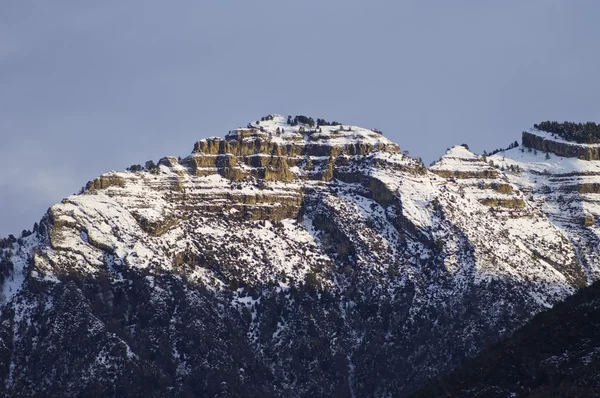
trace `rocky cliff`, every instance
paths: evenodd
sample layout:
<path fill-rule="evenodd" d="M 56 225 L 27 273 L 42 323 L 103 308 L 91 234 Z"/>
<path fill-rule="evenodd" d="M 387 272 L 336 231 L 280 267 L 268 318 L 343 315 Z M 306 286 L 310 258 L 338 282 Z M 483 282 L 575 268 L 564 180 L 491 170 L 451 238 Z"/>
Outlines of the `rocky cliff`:
<path fill-rule="evenodd" d="M 3 282 L 0 333 L 0 391 L 7 396 L 356 396 L 406 396 L 519 327 L 535 315 L 599 277 L 598 253 L 592 244 L 599 238 L 597 194 L 570 188 L 598 181 L 594 162 L 561 158 L 550 165 L 519 148 L 487 159 L 460 147 L 453 148 L 430 169 L 406 155 L 379 132 L 354 126 L 293 123 L 278 115 L 272 115 L 219 138 L 200 140 L 187 158 L 166 157 L 151 171 L 110 172 L 89 183 L 84 193 L 69 197 L 51 208 L 33 234 L 1 245 Z M 591 215 L 591 224 L 581 221 Z"/>
<path fill-rule="evenodd" d="M 522 133 L 522 139 L 523 145 L 544 152 L 549 152 L 562 157 L 574 157 L 585 160 L 600 160 L 600 144 L 584 144 L 566 141 L 547 132 L 532 129 Z"/>

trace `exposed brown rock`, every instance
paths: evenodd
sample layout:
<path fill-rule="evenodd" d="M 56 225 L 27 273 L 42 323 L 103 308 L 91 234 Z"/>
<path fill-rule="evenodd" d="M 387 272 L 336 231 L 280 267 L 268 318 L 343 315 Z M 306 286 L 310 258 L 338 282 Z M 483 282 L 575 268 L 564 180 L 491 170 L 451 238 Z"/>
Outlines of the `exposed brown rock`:
<path fill-rule="evenodd" d="M 173 217 L 167 216 L 160 220 L 151 221 L 139 213 L 133 212 L 132 215 L 136 220 L 140 226 L 142 230 L 152 236 L 160 236 L 166 232 L 170 229 L 178 224 L 178 221 Z"/>
<path fill-rule="evenodd" d="M 591 193 L 596 194 L 600 194 L 600 183 L 582 183 L 578 185 L 577 191 L 582 194 L 587 194 Z"/>
<path fill-rule="evenodd" d="M 486 206 L 495 207 L 501 207 L 514 209 L 515 208 L 522 208 L 525 206 L 525 202 L 521 199 L 517 198 L 506 199 L 496 198 L 486 198 L 478 201 Z"/>
<path fill-rule="evenodd" d="M 105 189 L 112 186 L 122 187 L 125 186 L 125 180 L 117 175 L 111 174 L 106 174 L 99 177 L 92 181 L 88 182 L 86 186 L 86 190 L 94 190 Z"/>
<path fill-rule="evenodd" d="M 447 178 L 467 179 L 478 178 L 482 178 L 489 179 L 498 177 L 498 171 L 490 169 L 478 171 L 470 171 L 448 170 L 439 170 L 433 169 L 429 171 L 431 171 L 436 174 L 442 177 Z"/>
<path fill-rule="evenodd" d="M 538 135 L 527 132 L 522 132 L 522 141 L 523 145 L 541 151 L 554 153 L 556 155 L 566 157 L 574 157 L 587 160 L 600 160 L 600 145 L 592 146 L 586 146 L 574 144 L 569 144 L 546 139 Z"/>

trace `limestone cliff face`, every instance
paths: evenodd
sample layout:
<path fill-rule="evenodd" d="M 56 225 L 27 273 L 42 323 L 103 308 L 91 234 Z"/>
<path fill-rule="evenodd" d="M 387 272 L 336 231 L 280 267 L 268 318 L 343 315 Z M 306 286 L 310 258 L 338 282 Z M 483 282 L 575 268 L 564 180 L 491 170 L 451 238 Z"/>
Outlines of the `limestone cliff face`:
<path fill-rule="evenodd" d="M 494 157 L 493 165 L 462 147 L 453 149 L 431 170 L 400 152 L 398 146 L 375 131 L 347 125 L 311 127 L 307 124 L 289 124 L 284 117 L 273 115 L 222 137 L 198 141 L 188 158 L 164 157 L 152 171 L 109 172 L 90 183 L 87 190 L 51 207 L 34 234 L 0 244 L 1 297 L 0 328 L 0 395 L 13 396 L 287 396 L 405 396 L 512 332 L 538 312 L 552 305 L 598 277 L 596 253 L 586 244 L 599 235 L 596 223 L 582 225 L 581 216 L 594 213 L 593 193 L 554 193 L 553 176 L 546 179 L 534 160 Z M 556 208 L 539 206 L 541 202 L 558 203 L 560 194 L 568 206 L 582 205 L 567 216 L 579 219 L 577 227 L 557 218 Z M 571 183 L 597 183 L 595 174 L 577 175 Z M 519 161 L 521 173 L 511 171 Z"/>
<path fill-rule="evenodd" d="M 105 189 L 114 186 L 118 186 L 122 187 L 126 184 L 124 180 L 118 176 L 113 174 L 114 175 L 104 175 L 97 178 L 90 182 L 86 185 L 86 189 L 89 190 Z"/>
<path fill-rule="evenodd" d="M 389 141 L 378 132 L 350 126 L 320 126 L 314 127 L 288 125 L 283 117 L 275 116 L 256 125 L 251 125 L 247 128 L 230 131 L 224 139 L 218 138 L 204 139 L 195 144 L 192 157 L 186 159 L 186 165 L 197 175 L 209 175 L 216 171 L 227 178 L 238 180 L 251 176 L 271 181 L 291 181 L 294 176 L 289 167 L 301 167 L 305 178 L 330 180 L 332 169 L 336 162 L 352 156 L 364 156 L 377 152 L 399 153 L 398 145 Z"/>
<path fill-rule="evenodd" d="M 549 134 L 544 132 L 528 132 L 526 131 L 522 133 L 522 141 L 524 146 L 538 150 L 538 151 L 549 152 L 562 157 L 573 157 L 590 161 L 591 160 L 600 160 L 600 145 L 570 143 L 556 139 L 551 139 Z"/>

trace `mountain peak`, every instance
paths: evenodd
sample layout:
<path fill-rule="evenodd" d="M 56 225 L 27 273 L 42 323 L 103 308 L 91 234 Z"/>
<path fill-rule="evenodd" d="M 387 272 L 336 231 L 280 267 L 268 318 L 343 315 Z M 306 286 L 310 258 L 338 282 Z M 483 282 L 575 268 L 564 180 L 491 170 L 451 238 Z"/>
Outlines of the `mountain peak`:
<path fill-rule="evenodd" d="M 439 175 L 442 174 L 447 177 L 462 173 L 474 177 L 489 177 L 497 175 L 497 171 L 485 161 L 484 157 L 475 154 L 469 150 L 467 145 L 463 144 L 452 147 L 436 162 L 430 168 L 431 171 Z"/>
<path fill-rule="evenodd" d="M 478 160 L 481 158 L 469 150 L 468 146 L 465 144 L 457 145 L 447 150 L 447 151 L 443 157 L 446 158 L 451 158 L 467 160 Z"/>
<path fill-rule="evenodd" d="M 271 180 L 290 180 L 300 176 L 310 178 L 330 180 L 333 176 L 333 170 L 336 162 L 350 157 L 369 155 L 377 153 L 399 154 L 400 150 L 399 146 L 383 136 L 379 131 L 334 122 L 330 123 L 322 119 L 315 120 L 307 116 L 286 117 L 280 115 L 269 115 L 244 127 L 232 130 L 223 138 L 208 138 L 196 142 L 192 155 L 185 160 L 185 164 L 192 173 L 198 175 L 208 175 L 217 172 L 230 179 L 239 180 L 249 176 Z"/>
<path fill-rule="evenodd" d="M 339 147 L 357 143 L 371 145 L 375 147 L 398 146 L 383 136 L 382 132 L 375 129 L 369 129 L 337 122 L 328 122 L 322 119 L 298 115 L 294 117 L 272 114 L 250 123 L 246 127 L 233 129 L 225 136 L 225 140 L 241 140 L 247 142 L 262 139 L 281 144 L 307 144 L 314 143 Z"/>

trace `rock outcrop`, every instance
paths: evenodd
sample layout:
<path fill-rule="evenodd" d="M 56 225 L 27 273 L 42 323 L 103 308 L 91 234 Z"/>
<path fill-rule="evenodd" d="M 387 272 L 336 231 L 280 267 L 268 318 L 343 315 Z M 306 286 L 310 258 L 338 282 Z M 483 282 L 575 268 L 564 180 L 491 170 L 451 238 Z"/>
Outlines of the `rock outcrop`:
<path fill-rule="evenodd" d="M 549 133 L 536 130 L 531 130 L 522 132 L 522 141 L 524 146 L 538 150 L 538 151 L 549 152 L 562 157 L 573 157 L 590 161 L 596 161 L 600 160 L 600 144 L 585 144 L 573 143 L 553 137 Z"/>

